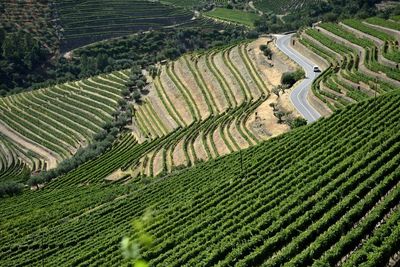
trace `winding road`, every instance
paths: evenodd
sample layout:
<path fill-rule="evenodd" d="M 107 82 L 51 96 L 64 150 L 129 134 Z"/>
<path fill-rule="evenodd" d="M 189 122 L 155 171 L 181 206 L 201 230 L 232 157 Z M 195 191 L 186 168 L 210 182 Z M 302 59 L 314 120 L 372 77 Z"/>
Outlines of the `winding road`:
<path fill-rule="evenodd" d="M 309 102 L 307 97 L 313 81 L 320 74 L 314 72 L 313 69 L 314 64 L 311 61 L 300 54 L 290 46 L 290 41 L 293 34 L 287 35 L 275 35 L 277 39 L 276 42 L 277 47 L 290 58 L 300 65 L 304 69 L 306 73 L 306 77 L 292 92 L 290 96 L 291 102 L 303 117 L 310 123 L 315 121 L 322 116 L 313 108 Z"/>

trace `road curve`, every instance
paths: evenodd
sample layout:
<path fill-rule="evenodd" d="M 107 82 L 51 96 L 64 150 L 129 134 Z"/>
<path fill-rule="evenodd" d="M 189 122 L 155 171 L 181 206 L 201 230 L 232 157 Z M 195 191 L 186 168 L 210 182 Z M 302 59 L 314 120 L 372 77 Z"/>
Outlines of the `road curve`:
<path fill-rule="evenodd" d="M 300 65 L 304 69 L 306 74 L 306 78 L 299 84 L 296 87 L 292 92 L 290 96 L 291 102 L 303 117 L 310 123 L 315 121 L 322 116 L 311 106 L 308 100 L 307 96 L 311 87 L 312 83 L 318 74 L 313 71 L 313 66 L 315 65 L 311 61 L 300 54 L 290 46 L 290 41 L 293 34 L 287 35 L 275 35 L 277 39 L 276 44 L 278 48 L 290 58 Z"/>

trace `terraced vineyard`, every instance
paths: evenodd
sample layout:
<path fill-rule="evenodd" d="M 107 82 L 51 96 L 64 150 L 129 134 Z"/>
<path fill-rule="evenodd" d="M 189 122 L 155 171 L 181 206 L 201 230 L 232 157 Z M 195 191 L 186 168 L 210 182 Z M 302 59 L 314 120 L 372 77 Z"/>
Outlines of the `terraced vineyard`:
<path fill-rule="evenodd" d="M 277 14 L 284 14 L 288 12 L 291 12 L 300 10 L 303 6 L 308 4 L 311 2 L 317 2 L 321 0 L 312 0 L 314 1 L 304 0 L 300 1 L 296 0 L 283 0 L 279 1 L 263 0 L 256 0 L 255 2 L 255 6 L 260 10 L 264 12 L 271 12 L 271 11 Z"/>
<path fill-rule="evenodd" d="M 385 24 L 388 28 L 382 26 L 381 20 L 377 20 L 380 26 L 375 26 L 369 23 L 376 22 L 376 19 L 367 19 L 366 22 L 354 20 L 346 20 L 339 24 L 327 23 L 322 23 L 314 29 L 306 29 L 301 35 L 300 43 L 324 60 L 330 67 L 321 74 L 313 85 L 313 93 L 332 110 L 340 109 L 352 103 L 362 101 L 368 98 L 372 97 L 392 91 L 400 87 L 400 52 L 398 44 L 400 34 L 389 28 L 390 24 Z"/>
<path fill-rule="evenodd" d="M 154 237 L 153 246 L 142 253 L 152 266 L 162 265 L 175 266 L 211 265 L 226 266 L 287 266 L 302 265 L 325 266 L 385 266 L 391 260 L 392 267 L 398 259 L 394 255 L 398 253 L 400 201 L 399 179 L 400 173 L 400 95 L 397 91 L 338 110 L 328 119 L 323 119 L 309 126 L 298 129 L 238 153 L 204 163 L 162 179 L 155 179 L 148 183 L 133 182 L 127 185 L 117 184 L 105 186 L 97 184 L 114 169 L 139 159 L 139 151 L 168 141 L 168 136 L 138 145 L 131 136 L 122 137 L 120 143 L 101 157 L 82 166 L 67 176 L 54 180 L 43 190 L 8 199 L 0 201 L 1 218 L 0 231 L 2 235 L 0 257 L 4 266 L 28 266 L 42 262 L 45 266 L 64 265 L 97 265 L 118 266 L 126 264 L 120 250 L 121 236 L 130 235 L 131 220 L 140 217 L 148 208 L 152 208 L 153 218 L 146 226 L 146 231 Z"/>
<path fill-rule="evenodd" d="M 128 77 L 125 71 L 98 76 L 84 80 L 57 85 L 53 87 L 19 94 L 0 99 L 0 124 L 2 132 L 7 137 L 2 145 L 5 149 L 0 152 L 3 164 L 1 166 L 1 175 L 10 167 L 23 163 L 32 170 L 38 170 L 55 167 L 57 162 L 70 157 L 81 147 L 88 145 L 93 139 L 94 135 L 102 130 L 102 126 L 113 119 L 112 115 L 118 106 L 118 101 L 122 98 L 121 92 Z"/>
<path fill-rule="evenodd" d="M 44 166 L 45 162 L 39 161 L 34 153 L 16 145 L 4 135 L 0 134 L 0 181 L 3 182 L 11 179 L 18 182 L 25 182 L 29 176 L 31 170 L 41 170 Z"/>
<path fill-rule="evenodd" d="M 143 175 L 152 176 L 168 173 L 175 169 L 185 166 L 191 166 L 199 162 L 217 158 L 222 156 L 256 144 L 261 141 L 286 131 L 274 132 L 274 129 L 264 129 L 271 134 L 265 134 L 258 132 L 251 127 L 255 111 L 270 96 L 269 89 L 273 86 L 265 76 L 262 65 L 257 62 L 264 62 L 266 57 L 255 51 L 260 49 L 254 42 L 248 42 L 237 45 L 232 45 L 201 53 L 187 54 L 176 61 L 159 66 L 159 74 L 153 79 L 149 77 L 151 81 L 149 95 L 141 105 L 135 107 L 134 125 L 135 129 L 134 134 L 140 143 L 146 140 L 155 140 L 165 137 L 172 141 L 162 142 L 147 153 L 137 162 L 123 171 L 118 171 L 120 177 Z M 274 118 L 272 108 L 267 107 L 272 117 L 273 124 L 277 125 L 276 118 Z"/>
<path fill-rule="evenodd" d="M 91 0 L 80 1 L 74 0 L 62 0 L 56 2 L 56 7 L 60 17 L 60 23 L 63 29 L 63 40 L 61 50 L 66 51 L 94 42 L 105 39 L 125 35 L 139 31 L 147 30 L 189 22 L 193 16 L 192 12 L 169 5 L 165 5 L 155 1 L 135 0 L 125 1 L 127 0 L 103 0 L 99 1 Z"/>

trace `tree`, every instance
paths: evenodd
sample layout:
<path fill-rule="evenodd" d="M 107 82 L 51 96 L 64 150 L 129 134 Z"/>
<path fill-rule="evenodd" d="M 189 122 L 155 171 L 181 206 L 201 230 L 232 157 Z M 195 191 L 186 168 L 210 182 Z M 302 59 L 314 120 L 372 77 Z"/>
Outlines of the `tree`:
<path fill-rule="evenodd" d="M 276 96 L 277 94 L 278 99 L 280 96 L 281 89 L 278 85 L 278 87 L 274 87 L 272 90 L 272 91 Z"/>
<path fill-rule="evenodd" d="M 6 197 L 9 196 L 13 196 L 21 193 L 23 188 L 23 185 L 15 182 L 13 181 L 9 182 L 5 182 L 1 184 L 0 185 L 0 198 Z"/>
<path fill-rule="evenodd" d="M 131 92 L 127 89 L 123 89 L 121 92 L 121 95 L 124 97 L 128 97 L 129 96 Z"/>
<path fill-rule="evenodd" d="M 269 106 L 272 107 L 274 112 L 278 110 L 277 107 L 277 103 L 270 103 Z"/>
<path fill-rule="evenodd" d="M 136 90 L 133 94 L 133 99 L 134 99 L 136 103 L 140 103 L 141 101 L 141 94 L 137 91 Z"/>
<path fill-rule="evenodd" d="M 42 176 L 33 176 L 27 181 L 29 182 L 27 182 L 29 186 L 36 187 L 37 190 L 39 186 L 39 184 L 43 184 L 44 182 L 44 180 Z"/>
<path fill-rule="evenodd" d="M 274 112 L 274 116 L 278 118 L 278 122 L 279 124 L 283 123 L 283 120 L 282 119 L 285 115 L 285 113 L 281 111 L 276 111 L 278 112 Z"/>
<path fill-rule="evenodd" d="M 157 76 L 158 72 L 158 70 L 156 66 L 152 65 L 148 67 L 148 71 L 151 76 L 153 79 Z"/>
<path fill-rule="evenodd" d="M 119 99 L 118 101 L 118 105 L 122 107 L 126 106 L 127 105 L 127 101 L 124 99 Z"/>
<path fill-rule="evenodd" d="M 108 56 L 106 54 L 102 53 L 100 54 L 98 54 L 96 58 L 96 66 L 98 70 L 103 71 L 104 71 L 105 68 L 108 64 Z"/>
<path fill-rule="evenodd" d="M 263 53 L 270 61 L 272 58 L 272 54 L 273 56 L 272 50 L 266 45 L 260 45 L 260 50 L 264 52 Z"/>
<path fill-rule="evenodd" d="M 144 88 L 146 84 L 146 82 L 144 82 L 144 81 L 140 79 L 141 80 L 138 80 L 136 81 L 136 85 L 140 90 Z"/>
<path fill-rule="evenodd" d="M 282 84 L 287 86 L 289 88 L 294 85 L 297 81 L 302 79 L 306 76 L 305 75 L 304 71 L 299 69 L 294 72 L 287 72 L 282 75 L 281 82 Z"/>

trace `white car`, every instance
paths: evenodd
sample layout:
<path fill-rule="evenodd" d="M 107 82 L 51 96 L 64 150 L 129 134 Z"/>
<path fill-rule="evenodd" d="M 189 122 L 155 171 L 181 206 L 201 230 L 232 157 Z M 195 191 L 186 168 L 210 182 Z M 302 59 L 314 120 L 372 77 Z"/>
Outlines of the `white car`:
<path fill-rule="evenodd" d="M 313 69 L 314 72 L 320 72 L 320 70 L 318 66 L 314 66 Z"/>

